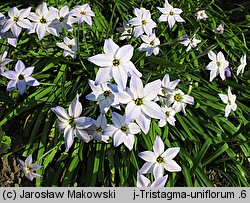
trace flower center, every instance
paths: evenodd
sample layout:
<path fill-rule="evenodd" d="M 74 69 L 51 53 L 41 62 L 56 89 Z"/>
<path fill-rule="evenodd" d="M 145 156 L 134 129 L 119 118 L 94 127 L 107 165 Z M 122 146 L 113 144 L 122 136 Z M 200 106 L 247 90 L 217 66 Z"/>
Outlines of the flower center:
<path fill-rule="evenodd" d="M 114 59 L 113 61 L 113 65 L 117 67 L 120 65 L 120 61 L 118 59 Z"/>
<path fill-rule="evenodd" d="M 162 88 L 162 92 L 164 95 L 167 94 L 167 91 L 163 89 Z"/>
<path fill-rule="evenodd" d="M 32 172 L 32 168 L 30 166 L 26 166 L 26 170 L 29 174 L 30 173 Z"/>
<path fill-rule="evenodd" d="M 19 18 L 18 17 L 14 17 L 13 21 L 16 23 L 17 21 L 18 23 Z"/>
<path fill-rule="evenodd" d="M 131 29 L 128 29 L 127 32 L 128 33 L 130 34 L 131 33 Z"/>
<path fill-rule="evenodd" d="M 42 17 L 40 20 L 40 23 L 45 24 L 47 23 L 46 19 Z"/>
<path fill-rule="evenodd" d="M 140 98 L 138 98 L 134 100 L 135 104 L 138 106 L 143 104 L 143 100 Z"/>
<path fill-rule="evenodd" d="M 68 46 L 71 50 L 73 46 L 70 44 Z"/>
<path fill-rule="evenodd" d="M 154 46 L 155 42 L 154 44 L 154 41 L 151 41 L 150 44 L 152 46 Z"/>
<path fill-rule="evenodd" d="M 60 17 L 59 20 L 61 22 L 65 21 L 64 20 L 64 17 Z"/>
<path fill-rule="evenodd" d="M 217 61 L 216 64 L 219 68 L 221 65 L 221 63 Z"/>
<path fill-rule="evenodd" d="M 110 95 L 110 91 L 106 90 L 107 91 L 104 91 L 103 95 L 105 96 L 103 97 L 108 97 Z"/>
<path fill-rule="evenodd" d="M 228 101 L 228 105 L 231 105 L 231 101 L 229 99 Z"/>
<path fill-rule="evenodd" d="M 168 111 L 166 111 L 165 114 L 168 119 L 170 116 L 170 112 Z"/>
<path fill-rule="evenodd" d="M 174 94 L 174 100 L 178 102 L 182 101 L 181 100 L 181 98 L 180 94 L 176 94 L 175 96 Z"/>
<path fill-rule="evenodd" d="M 143 19 L 141 23 L 143 24 L 141 25 L 146 25 L 148 23 L 144 20 Z"/>
<path fill-rule="evenodd" d="M 81 11 L 80 14 L 85 15 L 86 15 L 86 12 L 85 11 Z"/>
<path fill-rule="evenodd" d="M 70 128 L 75 128 L 76 127 L 76 123 L 74 122 L 74 118 L 70 118 L 68 121 L 70 126 L 72 127 Z"/>
<path fill-rule="evenodd" d="M 102 132 L 103 129 L 101 128 L 103 127 L 99 127 L 95 130 L 98 132 Z"/>
<path fill-rule="evenodd" d="M 127 131 L 127 127 L 126 126 L 122 126 L 121 129 L 122 132 L 126 132 Z"/>
<path fill-rule="evenodd" d="M 21 73 L 18 77 L 19 80 L 24 80 L 24 77 Z"/>
<path fill-rule="evenodd" d="M 171 10 L 169 13 L 170 16 L 173 16 L 174 14 Z"/>
<path fill-rule="evenodd" d="M 200 13 L 201 18 L 203 15 L 203 13 Z"/>
<path fill-rule="evenodd" d="M 158 163 L 161 163 L 165 160 L 160 156 L 158 156 L 156 160 Z"/>

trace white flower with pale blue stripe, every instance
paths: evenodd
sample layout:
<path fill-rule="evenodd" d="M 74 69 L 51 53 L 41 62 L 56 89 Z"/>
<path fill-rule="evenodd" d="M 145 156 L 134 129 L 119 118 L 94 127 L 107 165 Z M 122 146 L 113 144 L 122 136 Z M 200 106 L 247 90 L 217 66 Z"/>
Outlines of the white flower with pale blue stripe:
<path fill-rule="evenodd" d="M 87 143 L 93 138 L 86 131 L 86 130 L 92 123 L 92 122 L 91 118 L 80 116 L 82 112 L 82 105 L 79 101 L 79 97 L 78 93 L 71 103 L 68 109 L 68 111 L 66 111 L 63 107 L 59 106 L 50 109 L 56 114 L 58 118 L 58 122 L 59 132 L 64 133 L 64 137 L 65 141 L 66 151 L 68 151 L 72 145 L 74 141 L 74 136 L 76 136 L 86 143 Z"/>
<path fill-rule="evenodd" d="M 164 171 L 166 170 L 170 172 L 177 172 L 181 171 L 181 168 L 173 159 L 178 153 L 180 149 L 179 147 L 168 148 L 165 152 L 165 147 L 163 142 L 160 136 L 156 136 L 156 139 L 153 146 L 153 153 L 152 151 L 148 151 L 140 152 L 138 156 L 144 160 L 146 161 L 146 162 L 139 171 L 140 173 L 144 174 L 153 173 L 155 179 L 157 180 L 162 177 L 164 176 Z"/>
<path fill-rule="evenodd" d="M 228 87 L 228 95 L 223 94 L 219 94 L 219 96 L 223 102 L 223 103 L 227 104 L 225 110 L 225 117 L 227 118 L 232 110 L 235 111 L 237 108 L 236 99 L 236 95 L 234 94 L 232 94 L 231 89 L 232 88 Z"/>
<path fill-rule="evenodd" d="M 134 135 L 140 132 L 141 130 L 139 126 L 133 121 L 127 121 L 125 116 L 123 116 L 115 112 L 112 112 L 112 120 L 113 124 L 104 129 L 104 134 L 108 135 L 111 137 L 113 137 L 113 142 L 115 147 L 116 147 L 123 143 L 129 150 L 132 150 L 133 149 L 134 141 Z"/>
<path fill-rule="evenodd" d="M 18 158 L 17 159 L 17 160 L 21 166 L 21 168 L 24 174 L 28 180 L 33 181 L 34 178 L 39 178 L 43 177 L 41 175 L 34 172 L 35 171 L 36 171 L 43 167 L 36 164 L 33 164 L 32 161 L 32 154 L 31 154 L 25 159 L 27 160 L 23 161 Z"/>
<path fill-rule="evenodd" d="M 9 70 L 11 71 L 5 71 L 2 75 L 10 80 L 7 86 L 7 91 L 9 91 L 13 90 L 17 88 L 19 90 L 20 94 L 24 94 L 25 90 L 26 90 L 26 86 L 37 86 L 40 84 L 35 78 L 31 76 L 34 70 L 34 67 L 28 67 L 26 68 L 24 64 L 21 60 L 18 60 L 18 61 L 15 66 L 15 71 Z"/>
<path fill-rule="evenodd" d="M 100 68 L 97 73 L 95 81 L 97 85 L 99 85 L 105 82 L 110 81 L 112 77 L 113 78 L 119 87 L 124 90 L 126 88 L 127 82 L 129 75 L 130 77 L 134 76 L 141 77 L 142 75 L 136 68 L 132 62 L 130 61 L 133 55 L 133 53 L 134 49 L 132 45 L 125 45 L 121 47 L 120 47 L 111 39 L 106 39 L 104 43 L 104 54 L 98 54 L 87 59 L 91 62 L 100 67 Z"/>
<path fill-rule="evenodd" d="M 160 119 L 164 119 L 165 115 L 161 108 L 155 101 L 156 98 L 161 86 L 161 82 L 160 80 L 156 80 L 147 84 L 143 88 L 143 84 L 140 78 L 136 77 L 132 77 L 130 81 L 130 88 L 127 88 L 126 91 L 120 92 L 116 94 L 117 98 L 117 99 L 120 103 L 127 104 L 126 108 L 125 109 L 126 120 L 135 120 L 138 125 L 139 125 L 141 129 L 145 134 L 148 133 L 150 127 L 151 119 L 152 118 Z"/>

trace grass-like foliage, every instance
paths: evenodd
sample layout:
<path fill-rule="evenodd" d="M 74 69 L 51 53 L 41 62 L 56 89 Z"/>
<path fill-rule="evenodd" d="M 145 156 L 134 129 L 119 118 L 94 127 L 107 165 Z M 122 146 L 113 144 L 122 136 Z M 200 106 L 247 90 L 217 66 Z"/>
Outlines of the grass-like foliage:
<path fill-rule="evenodd" d="M 186 186 L 190 187 L 231 186 L 250 187 L 250 108 L 249 104 L 250 92 L 250 71 L 247 64 L 244 72 L 237 73 L 243 54 L 249 62 L 249 39 L 250 15 L 244 15 L 244 7 L 236 4 L 233 10 L 224 11 L 215 0 L 184 0 L 168 1 L 173 7 L 182 9 L 181 17 L 186 22 L 176 22 L 171 29 L 168 22 L 157 22 L 162 14 L 157 7 L 164 8 L 164 0 L 133 0 L 129 1 L 113 0 L 82 1 L 78 0 L 46 0 L 47 6 L 52 6 L 59 9 L 66 5 L 72 10 L 74 6 L 88 3 L 95 15 L 91 17 L 92 27 L 86 22 L 72 24 L 73 32 L 62 29 L 58 36 L 49 33 L 39 40 L 37 33 L 28 33 L 28 29 L 23 29 L 18 37 L 17 46 L 13 46 L 7 42 L 6 37 L 0 37 L 0 54 L 7 50 L 7 57 L 13 61 L 5 65 L 3 71 L 14 70 L 15 65 L 20 59 L 26 67 L 35 67 L 32 75 L 40 85 L 27 85 L 23 93 L 17 89 L 6 91 L 9 80 L 3 73 L 0 77 L 0 155 L 3 161 L 0 166 L 0 185 L 6 185 L 6 177 L 11 176 L 4 165 L 7 158 L 10 166 L 14 166 L 18 157 L 21 164 L 32 153 L 33 162 L 43 167 L 39 169 L 32 165 L 28 168 L 22 167 L 23 171 L 35 168 L 42 178 L 36 178 L 31 182 L 33 186 L 103 186 L 132 187 L 137 186 L 137 174 L 145 162 L 138 154 L 144 151 L 153 151 L 153 146 L 158 134 L 164 143 L 164 149 L 180 147 L 180 151 L 173 159 L 181 167 L 181 171 L 175 172 L 164 171 L 168 176 L 165 186 L 170 187 Z M 152 81 L 162 80 L 167 73 L 172 81 L 180 79 L 177 88 L 194 99 L 194 104 L 185 106 L 186 116 L 183 111 L 176 112 L 174 125 L 168 123 L 159 128 L 159 118 L 152 118 L 149 129 L 135 134 L 132 150 L 123 143 L 116 147 L 114 145 L 114 136 L 109 137 L 108 141 L 98 140 L 83 141 L 76 136 L 67 151 L 64 133 L 59 128 L 57 114 L 50 109 L 60 106 L 67 110 L 78 93 L 82 107 L 81 116 L 96 120 L 101 113 L 105 113 L 108 125 L 113 124 L 112 111 L 124 116 L 127 102 L 120 102 L 120 110 L 112 106 L 106 111 L 100 108 L 97 102 L 85 98 L 92 92 L 88 80 L 95 80 L 100 67 L 89 58 L 104 52 L 104 42 L 110 39 L 120 47 L 130 45 L 134 48 L 133 55 L 130 60 L 142 75 L 141 79 L 144 86 Z M 134 8 L 144 8 L 150 11 L 152 20 L 158 25 L 154 28 L 154 35 L 159 38 L 159 52 L 148 56 L 143 49 L 138 49 L 144 41 L 139 37 L 134 37 L 132 33 L 128 39 L 120 40 L 121 34 L 116 28 L 123 27 L 123 20 L 128 21 L 135 17 Z M 205 69 L 211 61 L 211 50 L 216 54 L 222 52 L 229 66 L 224 72 L 225 79 L 219 74 L 211 80 L 211 71 Z M 0 4 L 0 12 L 7 18 L 10 8 L 17 7 L 19 10 L 31 6 L 31 13 L 42 2 L 9 1 Z M 64 37 L 76 38 L 76 54 L 63 56 L 63 49 L 56 44 L 63 41 Z M 236 99 L 237 109 L 225 117 L 225 108 L 233 102 L 228 99 L 225 103 L 219 94 L 228 95 L 229 86 Z M 186 39 L 185 35 L 201 40 L 189 50 L 182 42 Z M 196 12 L 204 9 L 208 19 L 197 20 Z M 19 174 L 19 184 L 23 186 L 28 185 L 25 176 Z M 214 31 L 220 24 L 224 24 L 224 32 L 220 33 Z M 235 22 L 234 11 L 242 14 L 241 19 Z M 144 174 L 151 182 L 155 180 L 153 173 Z M 131 89 L 132 75 L 129 75 L 126 86 Z M 77 124 L 68 119 L 68 125 L 75 129 Z M 135 104 L 139 106 L 143 101 L 135 98 Z M 109 82 L 117 85 L 117 76 Z M 161 100 L 150 101 L 161 105 Z M 113 66 L 120 62 L 113 60 Z M 158 158 L 158 164 L 162 161 Z"/>

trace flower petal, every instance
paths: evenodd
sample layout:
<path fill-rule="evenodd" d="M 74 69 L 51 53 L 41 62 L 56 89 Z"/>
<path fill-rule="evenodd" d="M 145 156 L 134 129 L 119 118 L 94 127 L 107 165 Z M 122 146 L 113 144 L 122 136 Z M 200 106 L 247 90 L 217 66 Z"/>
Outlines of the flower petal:
<path fill-rule="evenodd" d="M 138 171 L 137 176 L 137 187 L 149 187 L 151 183 L 149 179 L 140 173 Z"/>
<path fill-rule="evenodd" d="M 143 105 L 141 107 L 143 113 L 144 113 L 148 116 L 152 118 L 161 119 L 165 119 L 166 116 L 165 115 L 162 109 L 159 105 L 154 102 L 145 100 L 143 100 Z"/>
<path fill-rule="evenodd" d="M 110 38 L 108 39 L 106 39 L 104 43 L 104 53 L 112 58 L 113 57 L 114 57 L 116 53 L 119 48 L 119 46 Z"/>
<path fill-rule="evenodd" d="M 137 123 L 140 127 L 142 131 L 146 134 L 148 133 L 150 126 L 151 118 L 146 115 L 145 115 L 141 113 L 142 114 L 138 114 L 140 115 L 135 119 Z"/>
<path fill-rule="evenodd" d="M 20 60 L 18 60 L 15 66 L 15 71 L 19 74 L 20 74 L 25 70 L 25 66 L 23 62 Z"/>
<path fill-rule="evenodd" d="M 92 139 L 92 135 L 91 137 L 85 130 L 81 130 L 77 129 L 75 131 L 77 137 L 81 139 L 83 141 L 87 143 Z"/>
<path fill-rule="evenodd" d="M 135 103 L 134 102 L 130 102 L 130 104 L 129 102 L 125 109 L 125 112 L 126 122 L 137 119 L 140 116 L 141 112 L 141 108 L 139 106 L 135 105 Z"/>
<path fill-rule="evenodd" d="M 38 39 L 41 40 L 43 39 L 41 38 L 43 38 L 45 34 L 47 29 L 47 25 L 46 24 L 42 24 L 38 23 L 36 27 L 36 32 L 38 36 Z"/>
<path fill-rule="evenodd" d="M 22 94 L 24 93 L 26 89 L 26 85 L 25 80 L 18 80 L 17 83 L 17 87 L 21 95 Z"/>
<path fill-rule="evenodd" d="M 110 67 L 114 64 L 112 62 L 113 60 L 114 59 L 110 56 L 106 54 L 98 54 L 94 56 L 88 58 L 87 60 L 93 63 L 98 66 L 103 67 Z"/>
<path fill-rule="evenodd" d="M 112 78 L 111 73 L 111 67 L 106 67 L 108 68 L 100 68 L 97 73 L 96 76 L 95 82 L 98 86 L 99 85 L 110 80 Z"/>
<path fill-rule="evenodd" d="M 142 151 L 144 152 L 140 152 L 138 155 L 138 156 L 147 162 L 152 162 L 152 163 L 156 162 L 157 157 L 156 157 L 154 152 L 150 151 Z"/>
<path fill-rule="evenodd" d="M 228 96 L 224 94 L 218 94 L 221 99 L 223 102 L 224 103 L 228 103 Z"/>
<path fill-rule="evenodd" d="M 163 142 L 160 136 L 156 136 L 155 143 L 154 141 L 153 149 L 154 153 L 158 156 L 161 156 L 159 155 L 164 156 L 161 154 L 163 154 L 165 147 Z"/>
<path fill-rule="evenodd" d="M 59 120 L 61 120 L 63 122 L 66 120 L 70 119 L 70 117 L 67 112 L 63 107 L 59 106 L 55 107 L 50 109 L 55 113 Z"/>
<path fill-rule="evenodd" d="M 124 63 L 130 61 L 133 55 L 133 53 L 134 49 L 132 45 L 127 45 L 123 46 L 117 50 L 117 52 L 115 56 L 115 58 L 121 61 L 121 63 Z"/>
<path fill-rule="evenodd" d="M 141 130 L 139 126 L 135 123 L 129 123 L 128 125 L 128 129 L 130 133 L 135 135 L 136 134 L 140 132 Z"/>
<path fill-rule="evenodd" d="M 22 71 L 22 75 L 27 76 L 25 77 L 29 76 L 33 73 L 34 69 L 34 67 L 28 67 Z"/>
<path fill-rule="evenodd" d="M 29 76 L 25 78 L 25 81 L 26 85 L 31 86 L 37 86 L 41 84 L 34 78 L 35 77 Z"/>
<path fill-rule="evenodd" d="M 7 86 L 7 89 L 5 90 L 10 91 L 16 89 L 16 86 L 17 80 L 10 80 Z"/>
<path fill-rule="evenodd" d="M 79 101 L 79 95 L 77 94 L 71 103 L 68 110 L 70 116 L 74 118 L 78 118 L 81 115 L 82 111 L 82 105 Z"/>
<path fill-rule="evenodd" d="M 2 74 L 2 75 L 7 78 L 11 80 L 17 80 L 19 74 L 17 72 L 13 71 L 7 71 Z"/>
<path fill-rule="evenodd" d="M 110 125 L 108 126 L 103 130 L 103 134 L 107 135 L 111 137 L 112 137 L 114 133 L 119 129 L 113 125 Z"/>
<path fill-rule="evenodd" d="M 179 153 L 180 149 L 179 147 L 175 147 L 171 148 L 168 148 L 162 155 L 162 157 L 166 160 L 171 160 L 172 159 Z"/>
<path fill-rule="evenodd" d="M 153 81 L 145 85 L 144 89 L 143 90 L 143 97 L 147 100 L 154 100 L 157 96 L 158 92 L 159 93 L 161 85 L 161 81 L 159 79 L 154 81 Z"/>
<path fill-rule="evenodd" d="M 25 162 L 26 166 L 31 166 L 32 162 L 32 154 L 31 154 L 26 158 Z"/>
<path fill-rule="evenodd" d="M 139 172 L 143 174 L 148 173 L 152 173 L 153 171 L 153 170 L 155 163 L 150 162 L 146 162 L 139 171 Z"/>
<path fill-rule="evenodd" d="M 153 174 L 155 179 L 157 180 L 162 177 L 163 177 L 164 173 L 164 164 L 160 163 L 162 164 L 158 163 L 156 163 L 153 169 Z"/>
<path fill-rule="evenodd" d="M 165 162 L 164 160 L 164 167 L 167 171 L 172 172 L 177 172 L 181 171 L 181 167 L 173 160 L 168 160 Z"/>
<path fill-rule="evenodd" d="M 216 54 L 212 51 L 209 51 L 208 56 L 210 60 L 215 61 L 217 60 Z"/>
<path fill-rule="evenodd" d="M 113 138 L 113 142 L 115 147 L 119 146 L 120 144 L 124 142 L 124 138 L 123 134 L 124 134 L 122 131 L 118 130 L 114 133 Z"/>
<path fill-rule="evenodd" d="M 64 135 L 66 150 L 66 152 L 68 152 L 70 147 L 71 147 L 74 141 L 74 130 L 70 125 L 66 127 L 64 131 Z"/>
<path fill-rule="evenodd" d="M 115 112 L 112 112 L 112 121 L 116 127 L 117 126 L 119 128 L 125 125 L 125 122 L 124 117 L 119 114 Z"/>
<path fill-rule="evenodd" d="M 160 178 L 159 178 L 152 183 L 151 187 L 164 187 L 168 178 L 168 175 L 166 175 L 164 176 Z"/>
<path fill-rule="evenodd" d="M 124 69 L 121 67 L 113 67 L 112 70 L 112 75 L 115 81 L 119 87 L 123 90 L 125 90 L 127 82 L 128 76 Z"/>

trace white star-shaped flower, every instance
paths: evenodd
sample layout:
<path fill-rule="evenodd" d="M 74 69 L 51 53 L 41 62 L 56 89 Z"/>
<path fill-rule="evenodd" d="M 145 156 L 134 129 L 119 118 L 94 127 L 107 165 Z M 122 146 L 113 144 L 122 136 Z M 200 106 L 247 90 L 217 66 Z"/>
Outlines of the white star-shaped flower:
<path fill-rule="evenodd" d="M 175 123 L 176 119 L 174 117 L 176 113 L 174 109 L 172 107 L 164 106 L 163 105 L 162 109 L 166 116 L 165 119 L 160 119 L 159 123 L 158 121 L 158 126 L 161 127 L 165 126 L 167 122 L 171 125 L 174 126 L 175 126 Z"/>
<path fill-rule="evenodd" d="M 216 55 L 213 51 L 210 51 L 208 54 L 209 59 L 213 60 L 207 65 L 206 70 L 210 70 L 210 82 L 219 74 L 222 80 L 225 80 L 225 73 L 226 69 L 229 65 L 229 63 L 225 58 L 222 52 L 220 52 Z"/>
<path fill-rule="evenodd" d="M 152 151 L 148 151 L 140 152 L 138 156 L 147 162 L 142 166 L 142 167 L 139 172 L 143 174 L 152 173 L 153 173 L 155 179 L 157 180 L 162 177 L 163 177 L 165 169 L 166 170 L 170 172 L 177 172 L 181 171 L 181 168 L 173 159 L 178 153 L 180 149 L 179 147 L 170 148 L 165 151 L 165 147 L 163 142 L 160 136 L 156 136 L 156 139 L 153 146 L 153 153 Z"/>
<path fill-rule="evenodd" d="M 162 100 L 166 99 L 166 95 L 167 96 L 169 92 L 173 92 L 180 81 L 180 79 L 174 80 L 175 81 L 170 81 L 170 79 L 169 74 L 166 74 L 163 78 L 161 83 L 161 87 L 159 92 L 158 95 L 158 99 L 163 103 L 165 102 Z"/>
<path fill-rule="evenodd" d="M 221 23 L 218 27 L 212 30 L 213 32 L 219 34 L 223 34 L 224 32 L 224 23 Z"/>
<path fill-rule="evenodd" d="M 158 20 L 160 22 L 165 22 L 167 21 L 169 25 L 170 29 L 174 26 L 175 22 L 185 22 L 185 20 L 180 17 L 181 12 L 182 14 L 182 9 L 177 8 L 173 8 L 173 6 L 169 4 L 170 3 L 166 0 L 164 6 L 164 8 L 157 7 L 157 9 L 159 9 L 162 14 Z"/>
<path fill-rule="evenodd" d="M 123 27 L 120 27 L 116 29 L 117 31 L 121 33 L 121 36 L 119 38 L 120 40 L 129 39 L 130 39 L 132 34 L 133 30 L 132 26 L 125 20 L 123 20 Z"/>
<path fill-rule="evenodd" d="M 104 45 L 104 54 L 98 54 L 87 59 L 91 62 L 95 64 L 100 67 L 100 68 L 97 73 L 95 81 L 98 85 L 99 84 L 109 81 L 113 77 L 118 86 L 122 88 L 124 90 L 126 87 L 128 76 L 136 76 L 141 77 L 142 75 L 135 67 L 133 63 L 130 61 L 133 55 L 133 51 L 134 49 L 131 45 L 127 45 L 120 47 L 111 39 L 106 39 Z"/>
<path fill-rule="evenodd" d="M 63 40 L 63 42 L 60 42 L 56 43 L 56 45 L 64 50 L 63 52 L 63 56 L 65 57 L 69 55 L 70 56 L 73 58 L 76 58 L 77 44 L 77 38 L 69 39 L 68 37 L 64 37 Z"/>
<path fill-rule="evenodd" d="M 66 150 L 67 152 L 72 145 L 74 140 L 74 136 L 76 136 L 85 142 L 88 143 L 92 138 L 86 131 L 86 130 L 91 124 L 91 119 L 87 117 L 80 116 L 82 112 L 82 105 L 79 101 L 79 95 L 77 94 L 73 101 L 71 103 L 68 109 L 68 111 L 66 111 L 63 107 L 59 106 L 50 109 L 56 114 L 59 120 L 58 121 L 59 131 L 64 133 L 64 137 L 65 141 Z"/>
<path fill-rule="evenodd" d="M 1 32 L 6 32 L 10 30 L 15 38 L 18 38 L 23 28 L 27 29 L 31 29 L 32 28 L 32 24 L 31 23 L 27 18 L 30 14 L 31 7 L 24 9 L 18 10 L 15 6 L 8 11 L 8 18 L 5 19 L 5 22 L 2 27 Z"/>
<path fill-rule="evenodd" d="M 195 38 L 195 34 L 193 37 L 189 38 L 189 37 L 182 41 L 180 43 L 184 45 L 184 46 L 188 46 L 187 47 L 186 51 L 188 52 L 191 48 L 195 48 L 198 44 L 199 43 L 202 41 Z"/>
<path fill-rule="evenodd" d="M 109 136 L 104 134 L 104 129 L 108 128 L 107 127 L 107 120 L 105 116 L 106 115 L 100 114 L 102 115 L 98 116 L 97 120 L 92 119 L 92 123 L 91 126 L 86 129 L 87 133 L 93 137 L 93 140 L 100 140 L 106 143 L 108 143 L 109 137 Z"/>
<path fill-rule="evenodd" d="M 128 23 L 133 26 L 134 26 L 134 37 L 136 38 L 140 36 L 144 33 L 146 33 L 146 35 L 151 35 L 153 32 L 153 28 L 157 27 L 156 26 L 156 23 L 151 19 L 151 15 L 150 11 L 145 9 L 146 8 L 139 8 L 141 9 L 135 8 L 134 11 L 133 11 L 136 17 L 130 20 L 129 21 Z"/>
<path fill-rule="evenodd" d="M 56 14 L 55 19 L 51 22 L 50 27 L 52 27 L 56 29 L 58 37 L 62 29 L 68 30 L 68 31 L 72 32 L 73 30 L 72 25 L 75 21 L 75 20 L 70 14 L 68 6 L 66 5 L 67 6 L 63 6 L 59 11 L 58 9 L 51 6 L 50 5 L 49 10 L 54 11 Z"/>
<path fill-rule="evenodd" d="M 170 93 L 166 96 L 166 100 L 163 101 L 165 101 L 167 106 L 171 106 L 169 105 L 173 104 L 172 107 L 176 112 L 177 113 L 181 111 L 183 111 L 184 115 L 186 115 L 186 113 L 185 109 L 188 103 L 189 104 L 194 105 L 194 98 L 192 96 L 184 94 L 182 90 L 178 89 L 177 89 L 172 92 L 168 92 Z"/>
<path fill-rule="evenodd" d="M 95 16 L 95 13 L 92 11 L 90 6 L 87 3 L 83 5 L 78 5 L 73 7 L 73 10 L 70 11 L 70 15 L 74 16 L 75 17 L 76 17 L 78 24 L 82 24 L 80 23 L 85 22 L 91 27 L 92 27 L 92 17 Z"/>
<path fill-rule="evenodd" d="M 161 81 L 159 80 L 154 81 L 147 84 L 143 88 L 143 84 L 140 78 L 136 77 L 132 77 L 130 81 L 130 88 L 127 88 L 126 91 L 120 92 L 115 95 L 117 95 L 117 99 L 120 103 L 127 104 L 126 108 L 125 109 L 126 120 L 135 120 L 145 134 L 148 133 L 150 126 L 151 118 L 161 119 L 165 119 L 165 115 L 161 108 L 155 101 L 161 85 Z"/>
<path fill-rule="evenodd" d="M 21 60 L 18 60 L 18 61 L 15 66 L 15 71 L 9 70 L 11 71 L 5 71 L 2 75 L 10 80 L 7 86 L 7 91 L 10 91 L 16 89 L 17 87 L 21 95 L 22 94 L 25 92 L 27 84 L 29 86 L 38 86 L 39 84 L 39 83 L 35 78 L 31 76 L 34 70 L 34 67 L 28 67 L 26 68 L 24 64 Z"/>
<path fill-rule="evenodd" d="M 228 88 L 228 95 L 223 94 L 219 94 L 219 96 L 223 102 L 223 103 L 227 104 L 225 110 L 225 117 L 227 118 L 229 115 L 232 109 L 234 112 L 237 108 L 237 104 L 235 103 L 236 101 L 236 96 L 234 93 L 233 95 L 229 86 Z"/>
<path fill-rule="evenodd" d="M 18 158 L 17 159 L 17 160 L 21 166 L 21 168 L 24 174 L 28 180 L 33 181 L 34 178 L 39 178 L 43 177 L 41 175 L 34 172 L 35 171 L 36 171 L 43 167 L 36 164 L 33 164 L 32 161 L 32 154 L 31 154 L 25 159 L 27 160 L 23 161 Z"/>
<path fill-rule="evenodd" d="M 113 124 L 104 129 L 104 134 L 108 135 L 111 137 L 113 137 L 113 142 L 115 147 L 116 147 L 123 143 L 129 150 L 132 150 L 133 149 L 134 141 L 134 135 L 140 132 L 141 131 L 139 126 L 135 123 L 132 121 L 127 121 L 125 117 L 115 112 L 112 112 L 112 120 Z"/>
<path fill-rule="evenodd" d="M 106 82 L 99 85 L 96 85 L 94 81 L 92 80 L 88 80 L 89 85 L 92 90 L 92 92 L 86 96 L 86 99 L 97 102 L 100 108 L 101 113 L 103 114 L 107 113 L 107 112 L 110 108 L 112 106 L 119 109 L 119 104 L 116 100 L 115 95 L 118 91 L 117 87 L 115 84 L 111 84 Z"/>
<path fill-rule="evenodd" d="M 197 20 L 206 20 L 208 17 L 206 13 L 205 14 L 205 10 L 199 10 L 201 11 L 197 11 L 196 16 L 197 16 Z"/>
<path fill-rule="evenodd" d="M 55 28 L 51 27 L 50 26 L 50 25 L 55 18 L 57 17 L 57 14 L 54 9 L 50 10 L 47 7 L 47 5 L 44 1 L 42 4 L 38 5 L 39 6 L 35 9 L 35 13 L 33 12 L 32 11 L 28 17 L 32 22 L 33 20 L 33 27 L 30 31 L 29 33 L 33 33 L 36 32 L 38 36 L 39 41 L 40 40 L 45 36 L 46 32 L 48 32 L 56 36 L 58 36 L 58 34 Z"/>
<path fill-rule="evenodd" d="M 241 71 L 243 75 L 246 64 L 247 66 L 246 58 L 246 54 L 242 56 L 240 60 L 240 64 L 241 63 L 237 70 L 237 75 L 241 74 L 240 73 Z"/>
<path fill-rule="evenodd" d="M 160 41 L 159 38 L 156 37 L 155 33 L 152 33 L 152 34 L 148 36 L 149 35 L 142 35 L 140 36 L 144 43 L 142 43 L 138 49 L 138 50 L 142 51 L 146 51 L 146 57 L 150 56 L 151 54 L 158 55 L 159 51 L 159 47 L 158 46 L 160 45 Z"/>

